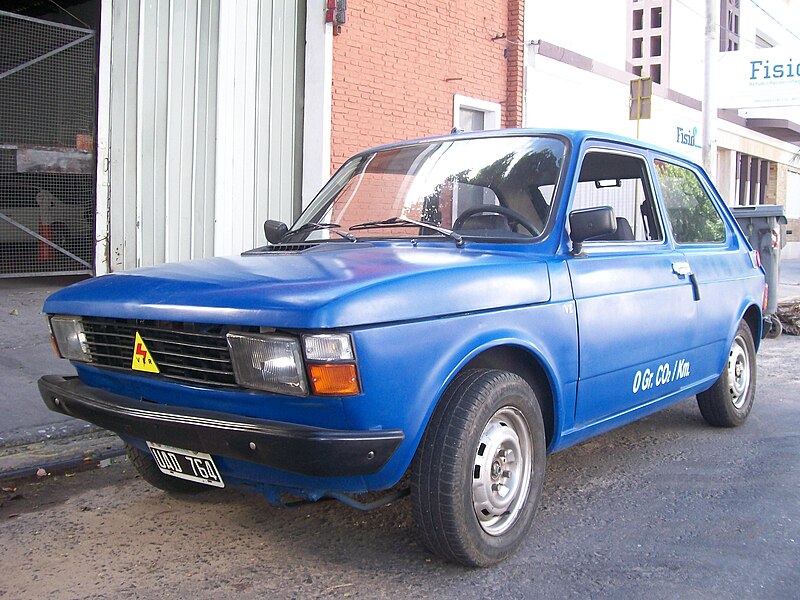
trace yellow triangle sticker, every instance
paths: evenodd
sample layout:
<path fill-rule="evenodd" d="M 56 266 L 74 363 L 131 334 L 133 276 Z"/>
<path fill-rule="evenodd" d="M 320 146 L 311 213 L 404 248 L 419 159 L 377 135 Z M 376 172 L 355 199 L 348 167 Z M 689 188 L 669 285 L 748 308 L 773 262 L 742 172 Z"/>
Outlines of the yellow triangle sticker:
<path fill-rule="evenodd" d="M 138 332 L 136 332 L 131 369 L 153 373 L 160 373 L 159 369 L 147 347 Z"/>

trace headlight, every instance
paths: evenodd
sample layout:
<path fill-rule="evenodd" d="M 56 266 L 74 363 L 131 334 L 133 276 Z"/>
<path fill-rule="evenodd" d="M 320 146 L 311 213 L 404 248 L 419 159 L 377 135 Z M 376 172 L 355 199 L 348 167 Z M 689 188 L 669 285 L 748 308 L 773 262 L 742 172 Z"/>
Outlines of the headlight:
<path fill-rule="evenodd" d="M 228 333 L 227 338 L 237 383 L 244 387 L 283 394 L 296 395 L 353 395 L 361 393 L 356 360 L 351 337 L 346 334 L 322 334 L 306 335 L 302 337 L 302 348 L 300 339 L 291 336 L 272 334 Z"/>
<path fill-rule="evenodd" d="M 305 356 L 310 361 L 322 361 L 326 362 L 337 361 L 353 361 L 354 355 L 350 338 L 348 334 L 318 334 L 304 336 Z"/>
<path fill-rule="evenodd" d="M 289 395 L 307 395 L 308 389 L 303 372 L 300 345 L 296 338 L 285 336 L 271 335 L 228 333 L 227 338 L 237 383 L 245 387 Z"/>
<path fill-rule="evenodd" d="M 50 318 L 50 326 L 59 354 L 64 358 L 84 362 L 91 362 L 91 355 L 83 327 L 80 317 L 68 316 L 54 316 Z"/>

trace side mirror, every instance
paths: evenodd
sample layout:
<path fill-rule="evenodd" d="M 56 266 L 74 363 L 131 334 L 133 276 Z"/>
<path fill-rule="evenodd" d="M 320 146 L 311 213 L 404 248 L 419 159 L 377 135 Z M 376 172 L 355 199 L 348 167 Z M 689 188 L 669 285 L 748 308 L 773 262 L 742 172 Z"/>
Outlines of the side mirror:
<path fill-rule="evenodd" d="M 288 228 L 286 224 L 282 222 L 274 220 L 266 220 L 264 223 L 264 230 L 267 241 L 272 244 L 280 243 L 283 239 L 288 231 Z"/>
<path fill-rule="evenodd" d="M 582 245 L 584 241 L 616 233 L 617 228 L 614 210 L 608 206 L 600 206 L 572 211 L 569 216 L 570 232 L 570 238 L 573 244 L 572 254 L 578 256 L 582 254 Z"/>

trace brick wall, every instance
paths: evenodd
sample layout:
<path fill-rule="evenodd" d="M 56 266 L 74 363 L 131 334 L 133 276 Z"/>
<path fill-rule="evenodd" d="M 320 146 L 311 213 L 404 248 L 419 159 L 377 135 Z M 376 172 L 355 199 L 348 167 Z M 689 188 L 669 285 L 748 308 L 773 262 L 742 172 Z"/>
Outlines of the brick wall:
<path fill-rule="evenodd" d="M 455 0 L 348 0 L 347 22 L 333 41 L 333 78 L 331 160 L 333 170 L 356 151 L 382 143 L 449 132 L 453 125 L 453 95 L 458 94 L 501 104 L 503 126 L 520 126 L 522 119 L 523 0 L 486 0 L 478 3 Z"/>

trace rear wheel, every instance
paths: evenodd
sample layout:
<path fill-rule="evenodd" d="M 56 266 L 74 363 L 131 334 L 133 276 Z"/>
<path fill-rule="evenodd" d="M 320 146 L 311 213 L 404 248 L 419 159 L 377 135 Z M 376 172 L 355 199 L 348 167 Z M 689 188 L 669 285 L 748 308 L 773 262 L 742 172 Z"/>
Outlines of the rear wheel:
<path fill-rule="evenodd" d="M 756 387 L 756 353 L 752 335 L 749 327 L 743 320 L 734 337 L 725 366 L 719 378 L 710 389 L 697 395 L 697 402 L 702 415 L 709 424 L 720 427 L 734 427 L 743 424 L 752 409 Z"/>
<path fill-rule="evenodd" d="M 424 545 L 434 553 L 448 560 L 469 566 L 488 566 L 505 559 L 517 549 L 529 531 L 540 499 L 545 467 L 545 436 L 542 416 L 538 401 L 531 387 L 517 375 L 503 371 L 483 369 L 467 371 L 455 379 L 435 410 L 412 465 L 412 502 L 414 515 Z"/>
<path fill-rule="evenodd" d="M 152 456 L 148 453 L 142 451 L 132 445 L 125 443 L 125 449 L 129 460 L 144 480 L 155 487 L 170 493 L 177 494 L 194 494 L 210 490 L 208 486 L 166 475 L 160 471 Z"/>
<path fill-rule="evenodd" d="M 768 314 L 768 319 L 770 327 L 765 336 L 770 339 L 775 339 L 779 337 L 782 333 L 782 324 L 780 320 L 776 314 Z"/>

